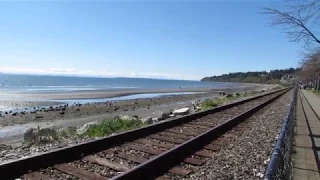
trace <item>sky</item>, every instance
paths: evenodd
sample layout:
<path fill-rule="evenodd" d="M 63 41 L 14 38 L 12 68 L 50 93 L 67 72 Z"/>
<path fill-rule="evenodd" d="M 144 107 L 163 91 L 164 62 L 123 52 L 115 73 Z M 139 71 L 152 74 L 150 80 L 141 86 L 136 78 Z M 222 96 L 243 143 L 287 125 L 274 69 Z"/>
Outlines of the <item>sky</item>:
<path fill-rule="evenodd" d="M 0 72 L 34 74 L 67 74 L 84 76 L 119 77 L 137 77 L 198 80 L 206 76 L 219 75 L 224 73 L 267 70 L 293 67 L 297 67 L 300 59 L 301 45 L 290 42 L 282 30 L 270 26 L 271 21 L 269 17 L 261 13 L 261 6 L 284 8 L 284 2 L 280 0 L 270 1 L 170 1 L 27 1 L 0 1 Z"/>

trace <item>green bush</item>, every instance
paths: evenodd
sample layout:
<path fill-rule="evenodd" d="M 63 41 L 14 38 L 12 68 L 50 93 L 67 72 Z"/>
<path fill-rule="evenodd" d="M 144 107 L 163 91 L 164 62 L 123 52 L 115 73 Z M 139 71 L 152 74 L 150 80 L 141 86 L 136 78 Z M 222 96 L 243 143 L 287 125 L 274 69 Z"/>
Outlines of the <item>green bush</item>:
<path fill-rule="evenodd" d="M 212 109 L 213 108 L 218 106 L 219 105 L 219 101 L 217 100 L 205 99 L 204 101 L 200 106 L 202 110 Z"/>
<path fill-rule="evenodd" d="M 141 127 L 145 124 L 140 121 L 141 120 L 124 120 L 119 118 L 115 118 L 113 119 L 105 120 L 100 123 L 95 127 L 89 128 L 85 134 L 86 135 L 90 137 L 100 137 L 109 135 L 113 133 L 129 130 Z"/>

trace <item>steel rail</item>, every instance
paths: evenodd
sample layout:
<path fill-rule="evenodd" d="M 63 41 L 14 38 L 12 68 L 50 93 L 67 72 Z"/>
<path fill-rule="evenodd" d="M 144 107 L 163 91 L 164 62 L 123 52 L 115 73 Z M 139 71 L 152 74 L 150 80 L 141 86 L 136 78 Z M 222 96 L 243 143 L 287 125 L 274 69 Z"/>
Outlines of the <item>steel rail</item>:
<path fill-rule="evenodd" d="M 288 88 L 270 92 L 260 95 L 244 100 L 218 107 L 214 109 L 209 110 L 193 114 L 171 120 L 129 131 L 106 137 L 100 139 L 82 143 L 72 146 L 51 151 L 28 157 L 1 164 L 0 165 L 0 175 L 1 179 L 10 179 L 19 177 L 24 174 L 28 172 L 38 170 L 41 168 L 45 168 L 56 164 L 63 163 L 78 159 L 86 155 L 91 154 L 119 145 L 123 144 L 125 142 L 132 141 L 139 138 L 162 131 L 166 129 L 180 125 L 202 117 L 211 114 L 222 111 L 253 100 L 269 95 L 280 92 L 282 94 L 288 91 L 290 89 Z M 244 118 L 244 115 L 240 116 Z"/>
<path fill-rule="evenodd" d="M 228 131 L 234 127 L 241 122 L 245 120 L 258 111 L 288 91 L 285 91 L 270 99 L 265 101 L 260 104 L 233 118 L 222 124 L 212 128 L 205 132 L 189 140 L 184 143 L 173 148 L 156 157 L 129 170 L 111 179 L 114 180 L 121 180 L 144 179 L 154 179 L 166 172 L 173 167 L 185 159 L 201 149 L 206 145 L 222 134 Z"/>

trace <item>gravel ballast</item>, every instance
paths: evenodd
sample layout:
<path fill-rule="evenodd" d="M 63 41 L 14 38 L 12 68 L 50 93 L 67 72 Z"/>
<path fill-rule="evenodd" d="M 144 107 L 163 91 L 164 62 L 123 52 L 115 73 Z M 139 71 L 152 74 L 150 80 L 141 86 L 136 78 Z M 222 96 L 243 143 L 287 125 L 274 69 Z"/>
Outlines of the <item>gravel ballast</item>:
<path fill-rule="evenodd" d="M 246 131 L 233 131 L 229 133 L 236 136 L 232 141 L 226 145 L 219 151 L 210 159 L 206 161 L 204 165 L 193 170 L 194 173 L 182 179 L 217 179 L 221 180 L 230 179 L 263 179 L 264 174 L 268 164 L 278 135 L 282 125 L 284 116 L 289 107 L 293 91 L 290 91 L 264 108 L 241 124 L 240 125 L 246 128 Z"/>

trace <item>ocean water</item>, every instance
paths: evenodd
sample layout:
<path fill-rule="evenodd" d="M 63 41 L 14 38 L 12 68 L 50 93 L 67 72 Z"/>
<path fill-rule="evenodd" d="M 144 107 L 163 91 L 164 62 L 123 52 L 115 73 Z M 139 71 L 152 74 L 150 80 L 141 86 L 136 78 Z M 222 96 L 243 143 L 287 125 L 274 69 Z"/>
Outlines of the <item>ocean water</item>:
<path fill-rule="evenodd" d="M 42 107 L 58 105 L 67 103 L 71 104 L 76 103 L 92 103 L 99 102 L 123 100 L 143 98 L 151 98 L 166 95 L 189 94 L 198 92 L 165 93 L 157 93 L 135 94 L 126 96 L 98 99 L 81 99 L 59 100 L 26 99 L 24 95 L 27 94 L 36 94 L 36 95 L 48 93 L 58 93 L 84 91 L 97 91 L 101 90 L 108 91 L 114 91 L 128 89 L 162 89 L 195 88 L 210 88 L 219 89 L 239 87 L 243 85 L 239 83 L 229 83 L 207 82 L 194 81 L 176 80 L 161 80 L 137 78 L 97 78 L 79 77 L 57 76 L 24 75 L 2 74 L 0 72 L 0 111 L 11 111 L 9 110 L 17 111 L 31 109 L 34 107 Z"/>
<path fill-rule="evenodd" d="M 130 88 L 141 89 L 175 89 L 180 87 L 183 88 L 197 88 L 208 87 L 218 89 L 223 88 L 227 88 L 236 86 L 241 84 L 233 83 L 205 82 L 196 81 L 176 80 L 160 80 L 154 79 L 132 78 L 100 78 L 78 77 L 57 76 L 23 75 L 4 74 L 0 74 L 0 91 L 5 92 L 43 93 L 56 92 L 74 91 L 91 90 L 107 90 L 114 91 L 118 89 L 126 89 Z"/>

